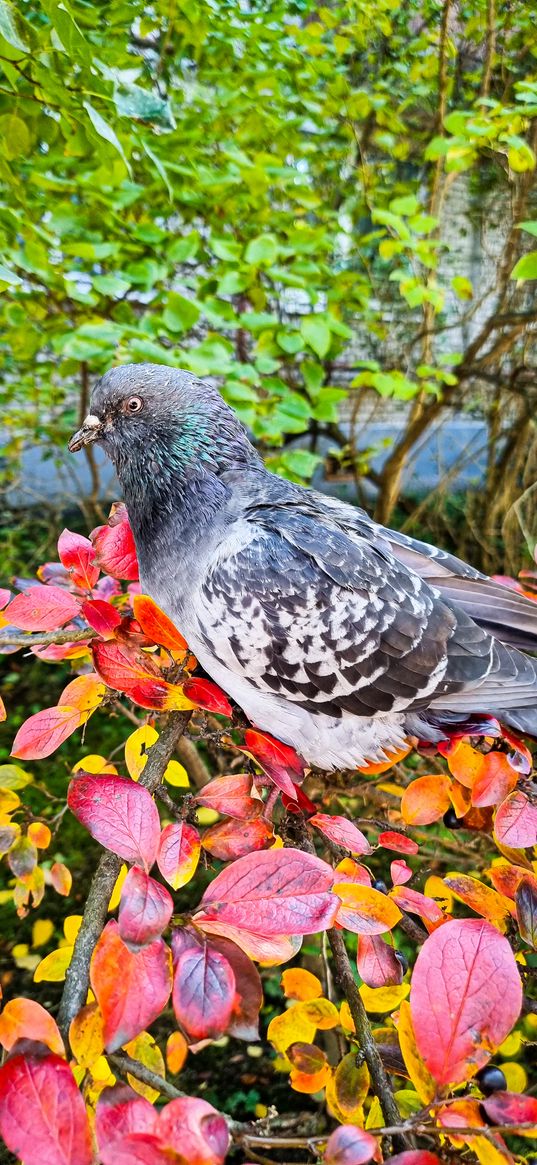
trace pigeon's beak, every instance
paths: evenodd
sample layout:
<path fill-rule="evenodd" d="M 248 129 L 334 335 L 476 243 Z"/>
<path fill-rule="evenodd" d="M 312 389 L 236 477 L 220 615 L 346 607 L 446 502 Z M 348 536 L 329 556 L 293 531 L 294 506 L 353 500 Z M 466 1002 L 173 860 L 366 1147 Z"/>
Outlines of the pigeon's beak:
<path fill-rule="evenodd" d="M 90 414 L 85 418 L 81 427 L 73 436 L 68 443 L 68 450 L 72 453 L 79 451 L 85 446 L 97 440 L 102 436 L 103 428 L 102 422 L 98 416 Z"/>

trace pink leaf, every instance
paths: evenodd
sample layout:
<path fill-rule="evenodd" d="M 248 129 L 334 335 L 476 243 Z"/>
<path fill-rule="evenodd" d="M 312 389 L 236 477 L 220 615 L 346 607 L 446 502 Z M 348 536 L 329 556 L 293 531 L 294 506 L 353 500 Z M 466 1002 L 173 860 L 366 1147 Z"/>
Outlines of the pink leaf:
<path fill-rule="evenodd" d="M 432 933 L 421 948 L 414 968 L 410 999 L 413 1025 L 418 1049 L 428 1069 L 440 1086 L 459 1083 L 471 1078 L 512 1030 L 520 1012 L 522 997 L 522 987 L 515 959 L 508 942 L 490 923 L 478 919 L 450 920 Z"/>
<path fill-rule="evenodd" d="M 177 1021 L 189 1036 L 195 1040 L 217 1038 L 226 1031 L 231 1017 L 235 994 L 235 975 L 227 959 L 204 939 L 198 940 L 191 934 L 177 932 L 172 941 L 175 969 L 172 1000 Z M 189 940 L 185 948 L 185 937 Z"/>
<path fill-rule="evenodd" d="M 118 506 L 110 520 L 110 524 L 98 527 L 90 534 L 94 549 L 95 561 L 104 572 L 114 578 L 122 580 L 138 580 L 139 576 L 135 545 L 125 506 Z"/>
<path fill-rule="evenodd" d="M 355 826 L 343 816 L 331 815 L 318 813 L 310 818 L 310 824 L 315 826 L 322 833 L 332 841 L 353 853 L 363 855 L 372 853 L 372 848 L 364 834 Z"/>
<path fill-rule="evenodd" d="M 26 1165 L 91 1165 L 93 1158 L 90 1130 L 84 1102 L 69 1066 L 65 1060 L 55 1054 L 12 1056 L 0 1069 L 0 1132 L 9 1150 Z"/>
<path fill-rule="evenodd" d="M 157 1112 L 147 1099 L 139 1095 L 129 1085 L 117 1084 L 102 1090 L 96 1106 L 95 1123 L 96 1136 L 101 1154 L 111 1151 L 115 1143 L 130 1133 L 155 1132 L 157 1124 Z"/>
<path fill-rule="evenodd" d="M 108 639 L 113 637 L 117 628 L 121 623 L 121 617 L 118 611 L 107 601 L 100 599 L 92 599 L 84 602 L 81 608 L 81 612 L 89 626 L 104 638 L 102 639 Z"/>
<path fill-rule="evenodd" d="M 10 600 L 11 596 L 11 592 L 6 588 L 0 588 L 0 610 L 4 609 Z"/>
<path fill-rule="evenodd" d="M 390 867 L 392 881 L 395 886 L 403 885 L 412 877 L 413 873 L 404 860 L 393 860 Z"/>
<path fill-rule="evenodd" d="M 113 1146 L 106 1147 L 100 1151 L 100 1159 L 101 1165 L 183 1165 L 184 1158 L 178 1156 L 167 1148 L 157 1133 L 140 1132 L 127 1134 L 119 1140 L 115 1141 Z"/>
<path fill-rule="evenodd" d="M 96 775 L 82 772 L 71 781 L 68 791 L 68 804 L 71 810 L 97 841 L 125 860 L 141 865 L 148 871 L 156 858 L 160 835 L 160 823 L 157 808 L 148 790 L 136 783 L 118 776 L 106 775 Z"/>
<path fill-rule="evenodd" d="M 323 930 L 332 925 L 339 903 L 331 891 L 334 880 L 334 873 L 331 867 L 315 856 L 290 848 L 281 850 L 269 850 L 240 858 L 218 874 L 207 889 L 202 900 L 201 907 L 207 919 L 216 919 L 263 935 L 309 934 Z"/>
<path fill-rule="evenodd" d="M 52 754 L 86 719 L 79 709 L 71 706 L 62 706 L 43 709 L 29 717 L 24 722 L 16 735 L 13 745 L 11 755 L 18 758 L 29 760 L 42 759 Z"/>
<path fill-rule="evenodd" d="M 354 1125 L 341 1125 L 331 1134 L 327 1142 L 324 1157 L 325 1165 L 364 1165 L 373 1158 L 379 1160 L 377 1140 L 370 1133 Z"/>
<path fill-rule="evenodd" d="M 378 838 L 378 844 L 382 847 L 397 853 L 410 854 L 417 854 L 419 847 L 415 841 L 403 834 L 395 831 L 383 831 Z"/>
<path fill-rule="evenodd" d="M 440 1159 L 437 1155 L 426 1150 L 408 1150 L 394 1156 L 386 1159 L 385 1165 L 441 1165 Z"/>
<path fill-rule="evenodd" d="M 168 891 L 139 867 L 133 866 L 129 872 L 122 887 L 118 919 L 119 933 L 124 943 L 134 952 L 159 937 L 169 923 L 173 912 L 173 901 Z"/>
<path fill-rule="evenodd" d="M 212 947 L 224 955 L 234 972 L 236 989 L 232 1012 L 227 1031 L 230 1035 L 250 1042 L 259 1038 L 259 1014 L 263 1001 L 263 993 L 260 975 L 250 958 L 232 941 L 223 937 L 213 937 L 210 941 Z"/>
<path fill-rule="evenodd" d="M 501 844 L 513 848 L 529 848 L 537 843 L 537 807 L 531 804 L 526 795 L 521 790 L 512 793 L 502 802 L 497 811 L 494 824 L 494 830 L 496 837 Z"/>
<path fill-rule="evenodd" d="M 26 631 L 53 631 L 71 621 L 80 611 L 80 602 L 66 590 L 59 587 L 37 584 L 31 586 L 25 593 L 17 595 L 4 611 L 4 617 L 11 625 Z"/>
<path fill-rule="evenodd" d="M 192 826 L 183 821 L 166 825 L 162 830 L 159 842 L 157 858 L 158 867 L 162 875 L 175 891 L 189 882 L 193 876 L 197 867 L 201 850 L 201 843 L 198 831 Z"/>
<path fill-rule="evenodd" d="M 441 921 L 444 917 L 442 911 L 435 900 L 416 891 L 408 887 L 400 885 L 396 885 L 390 893 L 390 897 L 394 900 L 401 910 L 417 914 L 421 917 L 433 923 Z"/>
<path fill-rule="evenodd" d="M 58 551 L 61 563 L 70 572 L 73 583 L 77 586 L 87 590 L 91 590 L 99 578 L 100 569 L 93 562 L 94 549 L 90 540 L 82 535 L 64 529 L 58 540 Z"/>
<path fill-rule="evenodd" d="M 489 1119 L 494 1123 L 500 1125 L 520 1125 L 527 1124 L 537 1129 L 537 1099 L 528 1095 L 524 1095 L 506 1091 L 498 1091 L 481 1102 Z"/>
<path fill-rule="evenodd" d="M 358 972 L 364 983 L 371 988 L 401 984 L 403 977 L 403 966 L 393 947 L 389 946 L 380 935 L 367 935 L 361 934 L 358 941 L 357 966 Z"/>
<path fill-rule="evenodd" d="M 171 952 L 162 939 L 158 939 L 136 953 L 132 953 L 123 942 L 119 934 L 118 924 L 111 919 L 104 929 L 95 948 L 90 967 L 91 985 L 103 1017 L 105 1045 L 109 1052 L 115 1051 L 146 1029 L 160 1014 L 168 1002 L 172 987 Z"/>
<path fill-rule="evenodd" d="M 250 819 L 263 811 L 263 802 L 258 798 L 252 797 L 252 778 L 250 774 L 242 773 L 216 777 L 207 783 L 194 798 L 196 804 L 211 808 L 222 814 L 238 819 Z"/>
<path fill-rule="evenodd" d="M 183 1097 L 169 1102 L 160 1113 L 159 1124 L 160 1135 L 165 1144 L 196 1165 L 221 1165 L 227 1153 L 230 1140 L 227 1123 L 224 1117 L 206 1101 L 191 1097 Z"/>

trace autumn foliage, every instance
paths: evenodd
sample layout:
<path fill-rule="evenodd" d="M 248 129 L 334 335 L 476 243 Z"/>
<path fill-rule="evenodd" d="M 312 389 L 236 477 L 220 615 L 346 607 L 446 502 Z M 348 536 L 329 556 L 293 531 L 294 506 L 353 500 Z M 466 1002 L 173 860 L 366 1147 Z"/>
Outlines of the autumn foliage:
<path fill-rule="evenodd" d="M 307 770 L 295 751 L 246 723 L 222 690 L 196 673 L 196 662 L 179 631 L 148 596 L 140 594 L 136 556 L 126 511 L 121 506 L 88 538 L 64 530 L 58 541 L 59 562 L 42 565 L 36 581 L 18 580 L 18 593 L 1 592 L 0 642 L 5 653 L 24 650 L 73 672 L 55 704 L 29 715 L 12 740 L 13 763 L 0 766 L 0 838 L 9 880 L 2 899 L 23 918 L 42 919 L 50 949 L 35 965 L 34 982 L 66 982 L 58 1016 L 31 997 L 13 996 L 8 976 L 0 1032 L 5 1059 L 0 1071 L 0 1131 L 7 1147 L 25 1165 L 217 1165 L 228 1160 L 311 1160 L 312 1151 L 327 1165 L 390 1161 L 394 1165 L 432 1165 L 460 1159 L 500 1165 L 526 1160 L 528 1140 L 537 1130 L 537 1103 L 528 1087 L 529 1047 L 537 1037 L 535 978 L 537 939 L 537 808 L 529 746 L 487 720 L 476 736 L 448 741 L 436 756 L 419 747 L 372 771 L 322 777 Z M 182 1087 L 181 1074 L 218 1040 L 254 1046 L 259 1039 L 274 1080 L 287 1076 L 294 1126 L 272 1111 L 269 1089 L 251 1120 L 238 1121 Z M 67 809 L 104 850 L 82 917 L 69 912 L 58 946 L 42 912 L 49 895 L 80 893 L 79 872 L 55 856 L 57 833 Z M 61 812 L 46 799 L 38 815 L 25 804 L 25 789 L 39 790 L 39 764 L 78 732 L 82 757 L 72 771 Z M 93 715 L 121 716 L 128 727 L 121 756 L 84 755 L 83 729 Z M 173 752 L 182 739 L 202 761 L 191 775 Z"/>

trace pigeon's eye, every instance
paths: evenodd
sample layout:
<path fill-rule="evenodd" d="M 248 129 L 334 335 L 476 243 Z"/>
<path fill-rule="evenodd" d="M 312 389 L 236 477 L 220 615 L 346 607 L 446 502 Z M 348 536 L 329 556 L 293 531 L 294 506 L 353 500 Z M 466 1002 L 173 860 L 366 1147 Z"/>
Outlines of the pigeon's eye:
<path fill-rule="evenodd" d="M 141 411 L 143 407 L 143 401 L 140 397 L 136 396 L 131 396 L 126 402 L 126 410 L 132 414 L 137 413 Z"/>

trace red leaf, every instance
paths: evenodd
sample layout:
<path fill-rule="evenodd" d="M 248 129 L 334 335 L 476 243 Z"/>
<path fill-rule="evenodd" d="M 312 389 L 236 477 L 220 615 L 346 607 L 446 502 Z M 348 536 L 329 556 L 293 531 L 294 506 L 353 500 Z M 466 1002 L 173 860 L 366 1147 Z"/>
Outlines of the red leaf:
<path fill-rule="evenodd" d="M 183 686 L 184 695 L 195 705 L 210 712 L 228 717 L 232 717 L 232 707 L 225 693 L 215 684 L 207 680 L 194 678 L 186 681 Z"/>
<path fill-rule="evenodd" d="M 164 1142 L 187 1160 L 190 1165 L 221 1165 L 228 1150 L 230 1139 L 227 1123 L 224 1117 L 206 1101 L 191 1097 L 184 1097 L 170 1101 L 161 1111 L 159 1121 L 159 1132 Z"/>
<path fill-rule="evenodd" d="M 220 860 L 226 861 L 233 860 L 251 853 L 265 849 L 274 842 L 273 828 L 261 816 L 249 821 L 242 821 L 234 819 L 224 820 L 205 830 L 202 839 L 203 848 Z"/>
<path fill-rule="evenodd" d="M 520 791 L 512 792 L 502 803 L 497 810 L 494 825 L 494 830 L 497 840 L 503 845 L 512 848 L 529 848 L 537 843 L 537 807 L 531 804 L 526 795 Z"/>
<path fill-rule="evenodd" d="M 537 1128 L 537 1099 L 532 1097 L 507 1091 L 499 1091 L 480 1102 L 490 1120 L 495 1124 L 502 1125 L 520 1125 L 527 1124 Z"/>
<path fill-rule="evenodd" d="M 228 1034 L 240 1039 L 251 1041 L 259 1039 L 259 1014 L 263 1001 L 263 991 L 260 975 L 250 958 L 232 941 L 223 937 L 212 937 L 210 941 L 211 946 L 224 955 L 234 972 L 236 988 L 231 1017 L 227 1029 Z"/>
<path fill-rule="evenodd" d="M 373 1158 L 379 1159 L 377 1139 L 368 1132 L 354 1125 L 341 1125 L 331 1134 L 327 1142 L 324 1157 L 325 1165 L 364 1165 Z"/>
<path fill-rule="evenodd" d="M 184 638 L 177 629 L 172 621 L 148 595 L 140 594 L 133 597 L 133 613 L 144 633 L 153 642 L 173 651 L 184 651 L 188 646 Z"/>
<path fill-rule="evenodd" d="M 26 631 L 54 631 L 70 621 L 80 612 L 80 602 L 66 590 L 59 587 L 37 584 L 31 586 L 25 593 L 17 595 L 4 611 L 4 617 L 10 625 Z"/>
<path fill-rule="evenodd" d="M 507 755 L 499 752 L 491 752 L 483 757 L 484 763 L 480 773 L 472 788 L 472 804 L 477 807 L 485 807 L 495 805 L 502 801 L 517 786 L 518 774 L 509 761 Z"/>
<path fill-rule="evenodd" d="M 251 854 L 239 859 L 218 874 L 207 889 L 202 900 L 201 908 L 208 919 L 216 919 L 259 934 L 269 935 L 304 934 L 315 933 L 332 925 L 339 903 L 331 891 L 334 880 L 334 873 L 330 866 L 315 856 L 291 848 Z"/>
<path fill-rule="evenodd" d="M 437 1155 L 426 1150 L 408 1150 L 394 1156 L 386 1159 L 385 1165 L 441 1165 L 440 1159 Z"/>
<path fill-rule="evenodd" d="M 168 1002 L 172 987 L 171 951 L 160 938 L 136 953 L 132 953 L 122 941 L 116 921 L 111 919 L 104 929 L 95 948 L 90 967 L 90 977 L 92 989 L 97 999 L 103 1017 L 105 1046 L 109 1052 L 115 1051 L 146 1029 L 160 1014 Z"/>
<path fill-rule="evenodd" d="M 322 833 L 332 841 L 353 853 L 363 855 L 372 853 L 372 848 L 364 834 L 345 817 L 318 813 L 310 818 L 310 824 L 315 826 Z"/>
<path fill-rule="evenodd" d="M 167 824 L 162 830 L 160 838 L 157 859 L 158 867 L 162 875 L 175 891 L 189 882 L 193 876 L 197 867 L 201 850 L 201 843 L 198 831 L 192 826 L 184 822 Z"/>
<path fill-rule="evenodd" d="M 412 839 L 401 833 L 393 831 L 385 831 L 378 836 L 378 844 L 382 847 L 397 853 L 410 854 L 414 854 L 418 852 L 419 848 L 418 844 Z"/>
<path fill-rule="evenodd" d="M 245 751 L 254 758 L 277 786 L 286 794 L 292 798 L 296 799 L 295 785 L 302 782 L 304 774 L 304 763 L 295 750 L 279 742 L 269 735 L 253 729 L 247 729 L 244 735 Z"/>
<path fill-rule="evenodd" d="M 65 1060 L 54 1054 L 40 1055 L 13 1055 L 0 1070 L 0 1132 L 9 1150 L 26 1165 L 92 1165 L 93 1153 L 89 1125 L 84 1102 L 69 1066 Z"/>
<path fill-rule="evenodd" d="M 441 921 L 444 917 L 442 911 L 435 900 L 418 892 L 413 890 L 409 887 L 398 885 L 390 892 L 390 897 L 395 901 L 401 910 L 417 914 L 421 917 L 433 923 Z"/>
<path fill-rule="evenodd" d="M 440 1086 L 459 1083 L 472 1077 L 488 1060 L 492 1051 L 500 1045 L 513 1028 L 521 1009 L 522 989 L 518 969 L 508 941 L 490 924 L 481 920 L 451 920 L 432 933 L 421 948 L 414 968 L 410 999 L 413 1025 L 418 1049 L 428 1069 Z"/>
<path fill-rule="evenodd" d="M 183 1165 L 185 1159 L 166 1147 L 157 1133 L 142 1132 L 127 1134 L 120 1140 L 116 1141 L 113 1147 L 105 1148 L 100 1151 L 100 1157 L 101 1165 Z"/>
<path fill-rule="evenodd" d="M 91 590 L 97 581 L 100 573 L 99 567 L 93 563 L 94 549 L 90 540 L 82 535 L 64 529 L 58 540 L 58 551 L 60 560 L 63 566 L 70 572 L 72 581 L 75 585 L 87 590 Z"/>
<path fill-rule="evenodd" d="M 172 1000 L 177 1021 L 188 1035 L 195 1040 L 217 1038 L 227 1030 L 234 1002 L 236 984 L 234 973 L 227 959 L 206 940 L 194 938 L 194 934 L 180 931 L 175 933 L 172 940 L 175 968 Z"/>
<path fill-rule="evenodd" d="M 122 886 L 118 919 L 119 933 L 123 941 L 132 952 L 138 950 L 160 936 L 170 921 L 173 911 L 173 901 L 168 891 L 139 867 L 135 866 L 130 869 Z"/>
<path fill-rule="evenodd" d="M 525 873 L 515 891 L 515 901 L 517 918 L 520 934 L 523 940 L 537 950 L 537 879 L 533 874 Z"/>
<path fill-rule="evenodd" d="M 404 860 L 395 860 L 391 862 L 390 868 L 392 881 L 395 887 L 403 885 L 412 877 L 413 873 Z"/>
<path fill-rule="evenodd" d="M 118 1084 L 105 1088 L 99 1097 L 96 1108 L 95 1121 L 95 1130 L 101 1155 L 111 1150 L 114 1144 L 130 1133 L 155 1132 L 158 1118 L 157 1112 L 147 1099 L 139 1095 L 128 1085 Z"/>
<path fill-rule="evenodd" d="M 134 540 L 125 507 L 118 507 L 110 520 L 110 524 L 98 527 L 91 533 L 91 540 L 93 544 L 95 561 L 104 572 L 114 578 L 122 580 L 138 580 L 139 576 L 135 545 Z"/>
<path fill-rule="evenodd" d="M 200 805 L 211 808 L 218 812 L 237 819 L 249 819 L 262 813 L 264 803 L 258 798 L 252 797 L 252 778 L 249 774 L 243 773 L 216 777 L 207 783 L 194 798 L 195 802 Z"/>
<path fill-rule="evenodd" d="M 86 719 L 79 709 L 68 706 L 62 706 L 43 709 L 31 716 L 23 723 L 14 740 L 11 755 L 21 759 L 31 760 L 42 759 L 52 754 Z"/>
<path fill-rule="evenodd" d="M 394 948 L 388 945 L 380 935 L 367 935 L 361 934 L 358 941 L 357 966 L 358 972 L 365 984 L 372 988 L 402 984 L 403 976 L 403 964 L 397 957 Z"/>
<path fill-rule="evenodd" d="M 138 864 L 149 870 L 156 857 L 160 838 L 160 823 L 157 808 L 148 790 L 136 783 L 121 777 L 107 774 L 97 775 L 81 772 L 69 784 L 67 801 L 70 809 L 97 841 L 125 860 Z"/>
<path fill-rule="evenodd" d="M 142 707 L 155 710 L 186 709 L 193 707 L 192 702 L 185 698 L 181 687 L 167 682 L 152 657 L 125 642 L 110 640 L 105 642 L 97 641 L 91 646 L 96 670 L 103 680 L 111 687 L 126 694 Z"/>
<path fill-rule="evenodd" d="M 117 628 L 121 623 L 121 616 L 117 610 L 107 601 L 100 599 L 91 599 L 84 602 L 81 608 L 81 612 L 88 624 L 99 634 L 105 639 L 112 638 Z"/>

